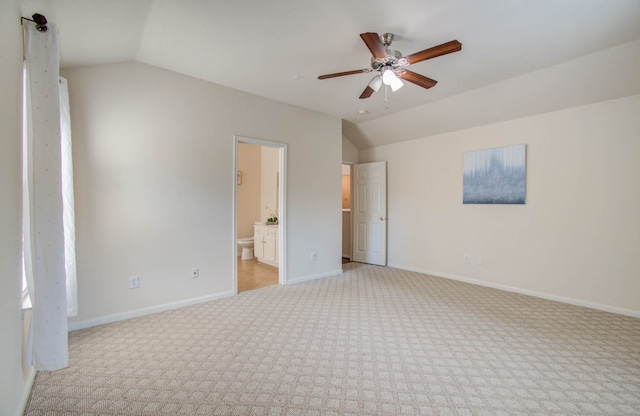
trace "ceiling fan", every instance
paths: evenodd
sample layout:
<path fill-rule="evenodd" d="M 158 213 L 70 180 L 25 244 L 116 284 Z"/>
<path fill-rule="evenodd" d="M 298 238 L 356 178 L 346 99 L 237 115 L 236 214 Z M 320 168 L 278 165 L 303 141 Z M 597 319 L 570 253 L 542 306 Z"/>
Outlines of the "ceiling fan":
<path fill-rule="evenodd" d="M 335 73 L 318 76 L 320 80 L 343 76 L 376 71 L 380 73 L 373 78 L 362 93 L 359 98 L 364 99 L 368 98 L 384 84 L 390 87 L 394 92 L 403 86 L 401 79 L 405 80 L 427 89 L 436 85 L 437 81 L 406 69 L 408 65 L 462 50 L 462 44 L 456 39 L 404 57 L 400 52 L 389 48 L 394 38 L 393 33 L 385 33 L 381 36 L 376 33 L 368 32 L 360 34 L 360 36 L 372 54 L 370 68 Z"/>

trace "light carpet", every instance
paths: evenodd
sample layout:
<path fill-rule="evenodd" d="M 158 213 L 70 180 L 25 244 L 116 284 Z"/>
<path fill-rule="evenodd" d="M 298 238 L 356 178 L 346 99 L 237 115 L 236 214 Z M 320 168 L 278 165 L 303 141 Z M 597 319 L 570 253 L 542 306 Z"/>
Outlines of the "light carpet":
<path fill-rule="evenodd" d="M 350 263 L 342 275 L 286 286 L 272 286 L 220 300 L 69 333 L 70 365 L 64 370 L 38 373 L 24 415 L 446 415 L 545 415 L 554 414 L 607 415 L 640 414 L 640 319 L 622 316 L 397 269 Z"/>

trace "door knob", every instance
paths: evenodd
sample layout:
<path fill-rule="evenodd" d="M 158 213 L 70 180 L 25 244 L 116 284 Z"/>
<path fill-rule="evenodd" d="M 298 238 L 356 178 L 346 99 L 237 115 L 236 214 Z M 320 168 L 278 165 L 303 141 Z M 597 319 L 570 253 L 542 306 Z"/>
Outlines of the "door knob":
<path fill-rule="evenodd" d="M 385 217 L 380 217 L 380 220 L 383 221 L 385 220 Z"/>

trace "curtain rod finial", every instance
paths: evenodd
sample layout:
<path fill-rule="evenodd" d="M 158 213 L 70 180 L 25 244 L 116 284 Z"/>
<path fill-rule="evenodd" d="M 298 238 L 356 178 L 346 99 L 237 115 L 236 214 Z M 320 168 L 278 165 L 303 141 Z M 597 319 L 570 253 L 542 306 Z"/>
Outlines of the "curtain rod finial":
<path fill-rule="evenodd" d="M 37 30 L 46 32 L 48 29 L 46 25 L 48 24 L 47 20 L 45 16 L 37 13 L 36 13 L 32 15 L 33 20 L 36 24 L 37 26 Z"/>
<path fill-rule="evenodd" d="M 32 15 L 32 19 L 27 19 L 29 18 L 22 17 L 21 20 L 27 20 L 36 23 L 36 27 L 38 31 L 46 32 L 48 30 L 47 25 L 48 22 L 45 16 L 38 13 L 36 13 Z"/>

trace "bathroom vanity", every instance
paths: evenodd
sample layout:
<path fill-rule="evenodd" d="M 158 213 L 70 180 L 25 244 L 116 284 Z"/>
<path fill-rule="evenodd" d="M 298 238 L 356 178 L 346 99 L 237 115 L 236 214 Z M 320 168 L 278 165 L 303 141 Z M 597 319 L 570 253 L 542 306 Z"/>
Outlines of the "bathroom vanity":
<path fill-rule="evenodd" d="M 254 224 L 254 255 L 259 261 L 273 266 L 278 267 L 278 244 L 279 230 L 278 225 L 270 225 Z"/>

